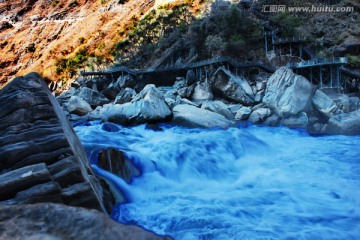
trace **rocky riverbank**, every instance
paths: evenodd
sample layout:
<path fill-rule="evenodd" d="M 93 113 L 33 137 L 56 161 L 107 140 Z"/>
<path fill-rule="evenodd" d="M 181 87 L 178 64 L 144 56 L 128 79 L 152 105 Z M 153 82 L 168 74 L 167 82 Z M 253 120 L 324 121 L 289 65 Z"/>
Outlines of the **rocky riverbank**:
<path fill-rule="evenodd" d="M 355 94 L 344 94 L 337 91 L 323 91 L 300 75 L 295 74 L 292 70 L 286 67 L 279 68 L 274 74 L 259 73 L 252 81 L 234 74 L 223 67 L 220 67 L 207 78 L 196 79 L 194 71 L 189 70 L 185 76 L 179 76 L 173 86 L 157 86 L 149 84 L 142 88 L 138 76 L 124 75 L 113 81 L 105 78 L 78 79 L 71 89 L 56 98 L 71 119 L 102 120 L 128 125 L 133 125 L 145 123 L 171 122 L 180 125 L 191 127 L 218 127 L 225 128 L 248 123 L 273 126 L 283 125 L 292 128 L 302 128 L 313 134 L 342 134 L 351 135 L 360 133 L 360 104 L 359 97 Z"/>
<path fill-rule="evenodd" d="M 124 226 L 111 221 L 105 214 L 110 213 L 114 203 L 114 198 L 108 190 L 108 185 L 102 180 L 96 177 L 91 168 L 83 147 L 80 142 L 71 125 L 39 74 L 33 73 L 22 77 L 18 77 L 0 91 L 0 102 L 2 106 L 0 114 L 0 239 L 147 239 L 160 239 L 162 238 L 139 228 L 131 226 Z M 24 204 L 38 204 L 32 206 Z M 90 211 L 85 209 L 96 209 Z"/>

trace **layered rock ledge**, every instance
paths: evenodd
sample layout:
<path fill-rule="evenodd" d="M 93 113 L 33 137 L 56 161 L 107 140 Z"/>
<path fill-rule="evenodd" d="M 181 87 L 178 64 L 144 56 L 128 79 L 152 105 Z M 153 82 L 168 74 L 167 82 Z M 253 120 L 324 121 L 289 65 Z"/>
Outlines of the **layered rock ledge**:
<path fill-rule="evenodd" d="M 107 196 L 98 180 L 89 166 L 85 152 L 79 140 L 62 110 L 41 78 L 38 74 L 32 73 L 24 77 L 19 77 L 15 79 L 0 92 L 0 103 L 2 107 L 0 113 L 0 205 L 45 202 L 63 203 L 72 206 L 78 206 L 96 209 L 105 212 L 110 202 L 103 196 Z"/>

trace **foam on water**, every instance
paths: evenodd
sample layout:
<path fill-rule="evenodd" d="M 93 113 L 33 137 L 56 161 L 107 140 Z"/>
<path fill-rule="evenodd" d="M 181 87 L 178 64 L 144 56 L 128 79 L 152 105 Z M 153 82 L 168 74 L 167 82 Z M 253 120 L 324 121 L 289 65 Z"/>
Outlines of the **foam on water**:
<path fill-rule="evenodd" d="M 115 207 L 113 218 L 123 223 L 134 223 L 158 233 L 172 236 L 176 239 L 360 239 L 360 136 L 336 136 L 312 137 L 303 132 L 284 128 L 252 127 L 223 130 L 217 129 L 187 129 L 179 127 L 163 127 L 163 131 L 153 131 L 141 126 L 131 128 L 115 127 L 92 122 L 91 126 L 76 126 L 76 130 L 89 155 L 93 150 L 110 147 L 121 149 L 142 171 L 142 175 L 132 180 L 130 185 L 112 175 L 98 173 L 111 181 L 129 197 L 129 202 Z"/>

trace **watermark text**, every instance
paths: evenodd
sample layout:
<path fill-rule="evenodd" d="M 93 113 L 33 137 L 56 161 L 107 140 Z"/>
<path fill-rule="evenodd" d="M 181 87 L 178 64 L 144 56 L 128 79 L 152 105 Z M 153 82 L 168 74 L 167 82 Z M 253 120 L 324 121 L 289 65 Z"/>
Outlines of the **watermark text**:
<path fill-rule="evenodd" d="M 328 6 L 315 6 L 315 5 L 303 7 L 292 7 L 284 5 L 263 5 L 261 11 L 266 13 L 271 13 L 286 12 L 286 11 L 290 12 L 294 12 L 315 13 L 328 13 L 347 12 L 352 12 L 354 11 L 354 7 L 350 7 Z"/>

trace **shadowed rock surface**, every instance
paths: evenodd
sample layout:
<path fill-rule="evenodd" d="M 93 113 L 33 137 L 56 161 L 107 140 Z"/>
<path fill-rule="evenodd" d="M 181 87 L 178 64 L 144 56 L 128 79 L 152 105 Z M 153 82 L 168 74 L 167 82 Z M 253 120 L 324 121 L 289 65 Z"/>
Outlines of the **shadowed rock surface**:
<path fill-rule="evenodd" d="M 98 160 L 98 164 L 101 168 L 118 176 L 122 178 L 129 183 L 132 178 L 140 175 L 140 172 L 126 156 L 122 151 L 114 149 L 115 148 L 108 148 L 110 149 L 106 149 L 99 152 Z"/>
<path fill-rule="evenodd" d="M 0 239 L 15 240 L 29 239 L 36 240 L 87 240 L 138 240 L 171 239 L 167 237 L 160 237 L 139 227 L 126 225 L 118 223 L 110 219 L 105 215 L 97 211 L 80 208 L 71 207 L 59 204 L 41 203 L 41 204 L 10 206 L 6 206 L 0 207 Z"/>
<path fill-rule="evenodd" d="M 72 127 L 58 104 L 39 75 L 34 72 L 24 77 L 16 78 L 0 92 L 0 103 L 2 107 L 0 113 L 0 205 L 45 202 L 53 202 L 62 203 L 73 206 L 79 206 L 96 209 L 105 212 L 105 208 L 110 209 L 111 201 L 103 198 L 105 192 L 90 167 L 84 150 Z"/>

